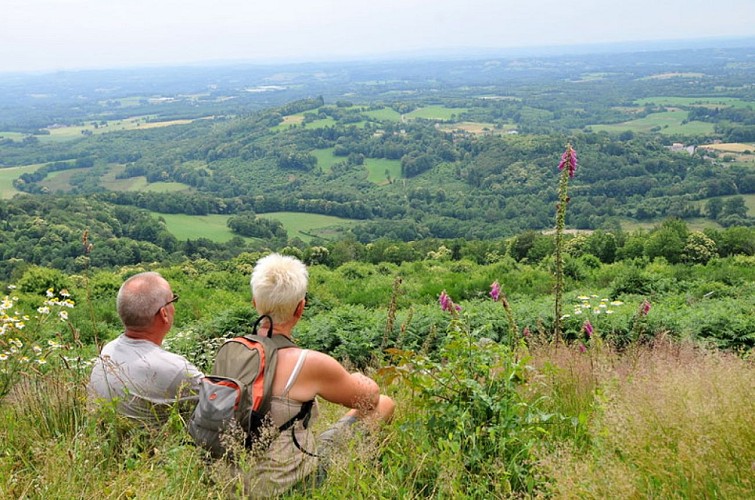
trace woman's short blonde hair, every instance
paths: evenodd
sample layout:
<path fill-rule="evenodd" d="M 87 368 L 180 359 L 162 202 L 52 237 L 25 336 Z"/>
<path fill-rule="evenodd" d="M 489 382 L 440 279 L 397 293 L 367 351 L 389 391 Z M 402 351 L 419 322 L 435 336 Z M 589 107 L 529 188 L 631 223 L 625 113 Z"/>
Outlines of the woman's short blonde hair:
<path fill-rule="evenodd" d="M 274 323 L 282 323 L 291 319 L 300 301 L 305 298 L 308 285 L 308 271 L 305 265 L 296 258 L 273 253 L 259 260 L 253 270 L 250 282 L 253 299 L 258 313 L 270 315 Z"/>

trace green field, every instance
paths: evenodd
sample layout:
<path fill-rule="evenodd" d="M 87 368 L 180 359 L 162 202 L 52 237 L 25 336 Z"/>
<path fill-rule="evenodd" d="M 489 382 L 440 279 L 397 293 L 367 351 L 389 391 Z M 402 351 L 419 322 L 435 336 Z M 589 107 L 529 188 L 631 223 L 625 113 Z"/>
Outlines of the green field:
<path fill-rule="evenodd" d="M 85 172 L 90 169 L 84 168 L 75 168 L 73 169 L 58 171 L 48 173 L 44 180 L 38 183 L 42 186 L 47 188 L 50 192 L 54 193 L 58 191 L 66 192 L 70 191 L 72 187 L 70 181 L 73 176 L 80 173 Z"/>
<path fill-rule="evenodd" d="M 376 110 L 364 111 L 362 114 L 371 118 L 378 121 L 389 121 L 398 122 L 401 118 L 401 114 L 389 107 L 384 107 L 386 108 Z"/>
<path fill-rule="evenodd" d="M 297 237 L 306 242 L 311 241 L 315 235 L 326 239 L 340 234 L 343 229 L 355 223 L 355 221 L 347 219 L 326 215 L 290 212 L 273 212 L 258 215 L 261 217 L 277 220 L 282 223 L 288 234 L 289 238 Z"/>
<path fill-rule="evenodd" d="M 161 192 L 177 192 L 189 190 L 191 189 L 190 186 L 181 183 L 175 182 L 160 182 L 146 183 L 146 179 L 144 178 L 146 185 L 138 188 L 132 188 L 131 191 L 138 191 Z"/>
<path fill-rule="evenodd" d="M 196 216 L 181 214 L 163 214 L 152 211 L 152 216 L 164 219 L 168 229 L 178 240 L 205 238 L 218 242 L 226 242 L 235 236 L 227 226 L 227 220 L 232 216 L 228 215 L 216 215 Z M 261 217 L 278 220 L 283 224 L 290 238 L 297 237 L 306 242 L 311 241 L 315 235 L 326 238 L 337 235 L 341 229 L 354 223 L 350 220 L 326 215 L 298 213 L 290 212 L 274 212 L 258 215 Z"/>
<path fill-rule="evenodd" d="M 663 224 L 664 219 L 644 221 L 638 221 L 630 219 L 622 219 L 620 223 L 622 231 L 629 232 L 640 230 L 648 231 Z M 684 221 L 690 231 L 702 231 L 707 228 L 722 229 L 722 226 L 709 218 L 702 218 L 685 219 Z"/>
<path fill-rule="evenodd" d="M 710 134 L 714 132 L 714 124 L 697 121 L 693 121 L 686 123 L 681 123 L 687 118 L 688 112 L 680 110 L 653 113 L 643 118 L 616 124 L 598 124 L 589 126 L 593 131 L 598 132 L 603 131 L 617 133 L 629 130 L 635 132 L 650 132 L 657 131 L 663 134 Z"/>
<path fill-rule="evenodd" d="M 156 128 L 190 123 L 195 120 L 182 119 L 178 120 L 158 121 L 152 122 L 148 121 L 153 116 L 137 116 L 119 120 L 108 120 L 103 124 L 98 120 L 88 120 L 82 125 L 76 125 L 48 127 L 49 134 L 43 135 L 34 135 L 39 141 L 45 143 L 66 141 L 83 137 L 85 134 L 98 135 L 116 131 Z M 28 135 L 14 132 L 0 132 L 0 138 L 4 137 L 18 142 Z M 93 122 L 98 122 L 96 127 Z"/>
<path fill-rule="evenodd" d="M 177 239 L 182 240 L 204 238 L 217 242 L 224 242 L 230 240 L 235 236 L 226 225 L 229 215 L 214 215 L 198 216 L 182 214 L 166 214 L 151 212 L 154 217 L 164 219 L 168 229 Z"/>
<path fill-rule="evenodd" d="M 333 154 L 334 148 L 327 148 L 323 149 L 319 149 L 313 150 L 309 153 L 317 158 L 317 166 L 321 168 L 323 172 L 329 172 L 333 164 L 340 162 L 345 160 L 345 158 L 336 156 Z"/>
<path fill-rule="evenodd" d="M 733 107 L 742 108 L 755 105 L 755 103 L 742 100 L 738 98 L 722 97 L 678 97 L 656 96 L 636 100 L 635 103 L 640 106 L 650 105 L 665 106 L 687 106 L 710 107 Z"/>
<path fill-rule="evenodd" d="M 192 189 L 190 186 L 176 182 L 160 182 L 148 183 L 146 177 L 142 176 L 122 179 L 118 179 L 117 175 L 124 171 L 124 165 L 111 165 L 110 169 L 106 174 L 102 176 L 100 181 L 102 186 L 108 190 L 117 191 L 140 191 L 163 192 L 178 192 Z"/>
<path fill-rule="evenodd" d="M 16 194 L 20 192 L 13 187 L 13 181 L 24 173 L 31 173 L 43 165 L 30 165 L 28 166 L 4 168 L 0 169 L 0 199 L 7 199 L 11 198 Z"/>
<path fill-rule="evenodd" d="M 37 164 L 31 165 L 17 167 L 1 168 L 0 171 L 0 199 L 7 199 L 11 198 L 16 194 L 20 192 L 13 187 L 13 181 L 24 173 L 32 173 L 42 166 L 42 164 Z"/>
<path fill-rule="evenodd" d="M 467 112 L 468 108 L 449 108 L 437 105 L 438 106 L 429 106 L 416 109 L 405 116 L 409 119 L 423 119 L 443 121 L 448 121 L 455 117 L 458 119 L 461 114 Z"/>
<path fill-rule="evenodd" d="M 745 199 L 745 204 L 747 207 L 748 211 L 748 215 L 752 217 L 755 216 L 755 194 L 747 194 L 743 195 L 738 195 Z"/>
<path fill-rule="evenodd" d="M 17 132 L 4 132 L 0 131 L 0 139 L 9 139 L 18 142 L 28 135 L 28 134 L 21 133 Z"/>
<path fill-rule="evenodd" d="M 401 179 L 401 161 L 397 160 L 381 159 L 369 158 L 365 160 L 364 164 L 368 171 L 368 180 L 376 184 L 386 184 L 387 182 L 386 170 L 392 180 Z"/>

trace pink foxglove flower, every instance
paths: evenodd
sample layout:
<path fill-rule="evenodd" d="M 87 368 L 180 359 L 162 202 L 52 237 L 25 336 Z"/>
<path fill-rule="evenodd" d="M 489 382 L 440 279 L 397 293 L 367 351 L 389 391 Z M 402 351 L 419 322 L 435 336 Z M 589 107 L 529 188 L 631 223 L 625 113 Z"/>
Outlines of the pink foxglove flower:
<path fill-rule="evenodd" d="M 458 312 L 462 310 L 462 307 L 454 303 L 450 297 L 444 289 L 439 296 L 439 303 L 442 311 L 449 312 L 454 311 Z"/>
<path fill-rule="evenodd" d="M 501 289 L 500 285 L 497 280 L 491 284 L 491 288 L 490 295 L 493 300 L 497 302 L 498 301 L 500 297 Z"/>
<path fill-rule="evenodd" d="M 569 177 L 573 177 L 576 171 L 578 162 L 576 150 L 571 147 L 571 145 L 567 145 L 567 147 L 561 158 L 561 160 L 558 166 L 559 171 L 561 171 L 565 168 L 568 168 Z"/>
<path fill-rule="evenodd" d="M 590 322 L 589 320 L 586 320 L 583 325 L 583 330 L 585 333 L 588 339 L 592 337 L 594 331 L 594 327 L 593 326 Z"/>
<path fill-rule="evenodd" d="M 640 312 L 643 316 L 647 316 L 651 309 L 651 304 L 648 300 L 644 300 L 642 304 L 641 305 Z"/>

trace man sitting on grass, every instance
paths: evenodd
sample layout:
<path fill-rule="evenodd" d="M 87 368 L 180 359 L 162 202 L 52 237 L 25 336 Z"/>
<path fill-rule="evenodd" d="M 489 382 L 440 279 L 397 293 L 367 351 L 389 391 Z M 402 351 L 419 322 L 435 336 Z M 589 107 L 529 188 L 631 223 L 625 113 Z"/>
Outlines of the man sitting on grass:
<path fill-rule="evenodd" d="M 161 348 L 163 340 L 173 324 L 176 303 L 179 297 L 173 294 L 169 283 L 157 273 L 145 272 L 133 276 L 123 283 L 117 295 L 117 310 L 125 329 L 124 333 L 104 346 L 93 367 L 88 388 L 91 400 L 116 400 L 118 412 L 127 417 L 164 422 L 174 404 L 179 403 L 188 411 L 193 409 L 203 374 L 192 364 L 180 355 L 168 352 Z"/>

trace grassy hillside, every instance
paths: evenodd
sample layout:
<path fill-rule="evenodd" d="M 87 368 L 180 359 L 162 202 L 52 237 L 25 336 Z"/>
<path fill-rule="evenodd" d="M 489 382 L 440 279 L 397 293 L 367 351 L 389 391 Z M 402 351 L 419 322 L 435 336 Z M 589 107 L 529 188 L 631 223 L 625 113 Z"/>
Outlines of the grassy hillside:
<path fill-rule="evenodd" d="M 482 266 L 466 261 L 429 260 L 401 265 L 349 263 L 335 269 L 312 264 L 307 308 L 293 335 L 302 347 L 321 350 L 374 378 L 398 404 L 394 422 L 348 444 L 321 485 L 308 482 L 284 498 L 517 498 L 521 497 L 586 498 L 748 498 L 755 489 L 750 469 L 755 456 L 753 425 L 755 369 L 749 362 L 753 260 L 739 257 L 693 266 L 673 266 L 659 260 L 640 272 L 630 263 L 591 266 L 584 278 L 566 283 L 565 343 L 552 343 L 552 276 L 546 268 L 507 260 Z M 43 268 L 29 268 L 0 307 L 6 335 L 0 337 L 0 489 L 2 497 L 95 498 L 114 496 L 158 498 L 225 498 L 241 485 L 227 462 L 207 460 L 191 442 L 178 411 L 163 427 L 136 426 L 116 416 L 110 404 L 87 404 L 85 389 L 96 345 L 121 334 L 113 303 L 119 285 L 134 267 L 66 276 Z M 168 279 L 182 299 L 176 306 L 176 321 L 163 346 L 207 369 L 224 334 L 245 331 L 254 316 L 249 304 L 249 271 L 259 254 L 246 254 L 225 262 L 198 260 L 155 269 Z M 345 409 L 322 400 L 315 433 L 337 420 Z M 651 294 L 615 293 L 618 287 L 654 280 Z M 717 350 L 708 334 L 745 342 L 739 350 Z M 461 307 L 440 308 L 437 297 L 445 291 Z M 492 280 L 499 281 L 505 301 L 489 294 Z M 243 467 L 254 467 L 254 456 L 242 452 L 238 459 Z"/>

